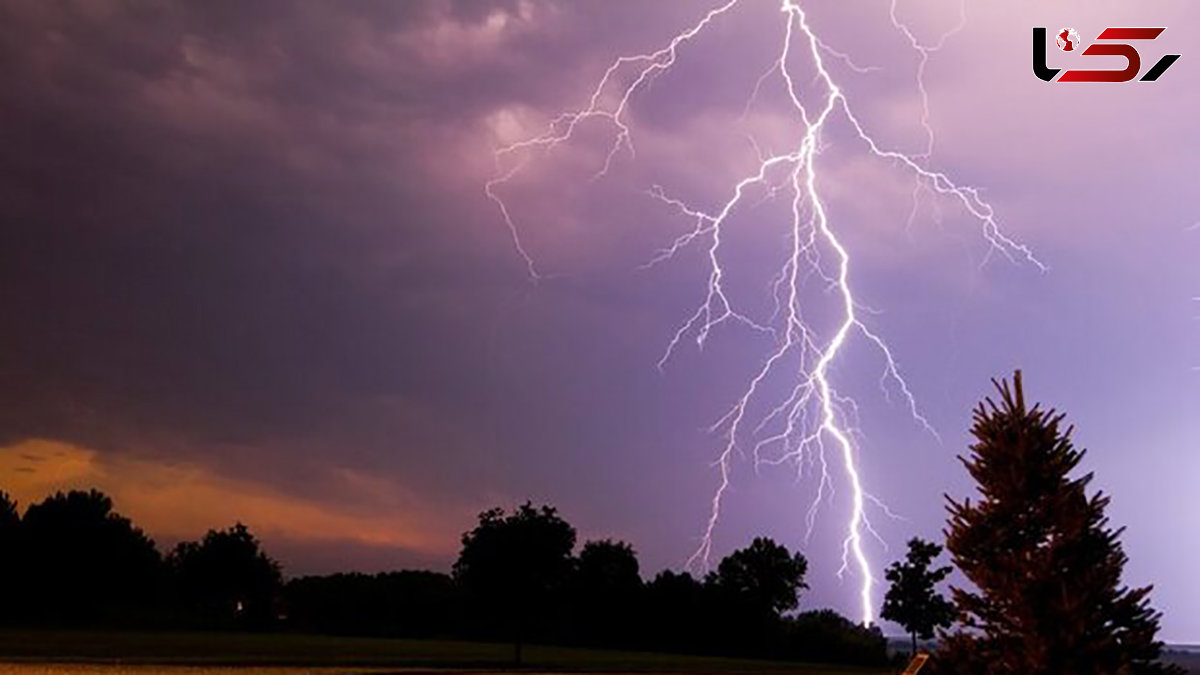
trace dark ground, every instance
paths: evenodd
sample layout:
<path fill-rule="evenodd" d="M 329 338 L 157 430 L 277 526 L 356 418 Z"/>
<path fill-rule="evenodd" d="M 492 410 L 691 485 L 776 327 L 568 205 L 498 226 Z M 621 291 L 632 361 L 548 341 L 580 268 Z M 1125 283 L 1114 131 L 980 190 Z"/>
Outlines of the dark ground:
<path fill-rule="evenodd" d="M 331 667 L 353 672 L 355 667 L 379 668 L 493 671 L 512 670 L 512 645 L 441 640 L 378 639 L 292 634 L 0 630 L 0 674 L 45 672 L 47 663 L 150 665 L 243 666 L 298 666 Z M 771 661 L 538 646 L 525 646 L 523 670 L 541 672 L 672 673 L 711 673 L 715 675 L 735 675 L 755 673 L 794 673 L 798 675 L 876 675 L 900 671 Z M 1167 659 L 1184 667 L 1190 675 L 1200 675 L 1200 647 L 1176 647 L 1168 650 Z"/>
<path fill-rule="evenodd" d="M 512 666 L 513 645 L 454 641 L 362 638 L 291 634 L 199 633 L 169 632 L 18 631 L 0 631 L 0 663 L 42 664 L 52 662 L 197 665 L 275 666 L 390 667 L 410 669 L 467 670 L 509 670 Z M 876 675 L 884 671 L 854 667 L 695 656 L 579 649 L 558 647 L 525 646 L 523 670 L 543 672 L 674 673 L 708 673 L 730 675 L 745 673 L 795 673 L 801 675 Z"/>

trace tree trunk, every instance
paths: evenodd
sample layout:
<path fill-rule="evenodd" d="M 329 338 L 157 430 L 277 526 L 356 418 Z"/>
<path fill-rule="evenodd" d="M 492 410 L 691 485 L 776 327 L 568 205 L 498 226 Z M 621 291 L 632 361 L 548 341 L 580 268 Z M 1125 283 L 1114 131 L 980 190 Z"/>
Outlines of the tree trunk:
<path fill-rule="evenodd" d="M 915 657 L 917 652 L 917 637 L 915 632 L 910 633 L 911 637 L 912 645 L 912 656 Z"/>

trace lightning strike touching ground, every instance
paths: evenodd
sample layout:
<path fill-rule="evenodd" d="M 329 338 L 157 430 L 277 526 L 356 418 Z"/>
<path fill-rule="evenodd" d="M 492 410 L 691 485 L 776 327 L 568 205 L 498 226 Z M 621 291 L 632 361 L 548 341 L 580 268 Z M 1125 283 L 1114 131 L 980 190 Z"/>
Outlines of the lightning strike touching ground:
<path fill-rule="evenodd" d="M 751 139 L 759 158 L 758 168 L 732 185 L 724 202 L 716 209 L 699 208 L 673 196 L 663 186 L 651 185 L 644 194 L 691 221 L 693 226 L 652 257 L 642 267 L 661 265 L 687 247 L 703 246 L 708 276 L 703 300 L 669 340 L 658 366 L 663 369 L 687 339 L 702 349 L 712 330 L 723 324 L 738 324 L 773 338 L 773 346 L 732 407 L 710 427 L 723 441 L 715 463 L 719 478 L 699 545 L 689 560 L 689 566 L 707 568 L 724 499 L 731 484 L 731 468 L 743 438 L 750 437 L 754 467 L 793 464 L 799 474 L 817 471 L 816 493 L 804 517 L 810 534 L 821 503 L 833 495 L 835 483 L 829 453 L 838 459 L 851 502 L 838 577 L 853 569 L 859 581 L 860 620 L 866 625 L 875 621 L 874 578 L 864 539 L 875 534 L 867 514 L 868 504 L 890 517 L 897 517 L 865 489 L 858 463 L 858 404 L 838 391 L 830 371 L 850 340 L 860 339 L 882 356 L 881 387 L 898 392 L 915 422 L 936 437 L 936 433 L 922 413 L 891 349 L 867 324 L 851 283 L 852 255 L 839 237 L 818 185 L 823 132 L 832 118 L 844 120 L 868 154 L 909 172 L 917 182 L 916 200 L 921 189 L 957 204 L 980 226 L 989 251 L 1045 269 L 1028 248 L 1003 234 L 992 207 L 976 189 L 928 166 L 935 142 L 923 77 L 928 60 L 965 21 L 932 45 L 923 44 L 898 16 L 895 0 L 890 4 L 889 19 L 918 55 L 917 83 L 926 140 L 924 153 L 910 154 L 883 147 L 864 127 L 825 61 L 832 56 L 858 75 L 870 71 L 819 39 L 797 0 L 783 0 L 780 9 L 785 28 L 777 57 L 768 71 L 756 77 L 746 111 L 769 80 L 778 79 L 792 112 L 800 121 L 800 134 L 794 145 L 783 153 L 766 153 Z M 676 63 L 680 48 L 746 0 L 732 0 L 713 9 L 657 51 L 616 58 L 600 78 L 585 108 L 558 115 L 544 133 L 496 150 L 497 173 L 484 189 L 497 206 L 532 280 L 543 278 L 501 193 L 502 187 L 535 158 L 571 141 L 582 123 L 600 121 L 610 126 L 613 140 L 595 177 L 605 177 L 623 151 L 633 156 L 636 150 L 629 114 L 634 95 Z M 733 211 L 744 206 L 753 187 L 790 194 L 788 253 L 771 286 L 774 314 L 762 321 L 739 309 L 727 292 L 721 245 Z M 820 331 L 803 315 L 802 286 L 815 277 L 836 297 L 838 319 L 831 330 Z M 781 372 L 791 374 L 790 391 L 759 419 L 750 418 L 769 377 Z M 800 58 L 817 73 L 811 87 L 802 92 L 793 63 Z"/>

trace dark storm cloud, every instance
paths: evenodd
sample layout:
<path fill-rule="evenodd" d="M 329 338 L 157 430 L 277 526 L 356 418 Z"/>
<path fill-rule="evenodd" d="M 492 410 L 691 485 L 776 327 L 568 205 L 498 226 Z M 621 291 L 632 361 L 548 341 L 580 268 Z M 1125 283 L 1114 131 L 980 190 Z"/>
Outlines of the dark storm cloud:
<path fill-rule="evenodd" d="M 279 25 L 269 8 L 215 7 L 212 15 L 190 16 L 182 6 L 170 10 L 98 5 L 53 10 L 24 6 L 25 16 L 6 16 L 4 43 L 15 58 L 6 58 L 4 120 L 9 150 L 3 157 L 9 219 L 3 248 L 5 283 L 21 311 L 4 335 L 28 358 L 14 358 L 12 367 L 28 367 L 22 385 L 62 377 L 89 362 L 111 370 L 96 379 L 125 380 L 126 393 L 154 406 L 171 402 L 137 393 L 143 387 L 170 387 L 167 397 L 209 391 L 209 409 L 256 379 L 267 396 L 312 395 L 315 382 L 287 382 L 288 372 L 321 371 L 348 334 L 338 326 L 367 319 L 375 308 L 358 294 L 347 270 L 366 263 L 383 226 L 409 249 L 414 228 L 384 211 L 404 202 L 359 179 L 395 148 L 370 146 L 355 138 L 355 105 L 363 102 L 363 84 L 346 69 L 322 62 L 320 18 L 311 25 Z M 295 158 L 295 152 L 311 153 L 310 161 Z"/>
<path fill-rule="evenodd" d="M 441 310 L 421 298 L 437 291 L 471 304 L 490 274 L 455 275 L 432 263 L 456 239 L 429 222 L 454 217 L 432 211 L 416 160 L 428 149 L 407 147 L 414 138 L 388 139 L 389 128 L 411 116 L 415 90 L 378 72 L 392 66 L 413 67 L 413 54 L 403 48 L 388 61 L 355 63 L 351 52 L 422 27 L 441 17 L 415 15 L 396 2 L 350 9 L 316 6 L 298 13 L 236 3 L 153 7 L 120 3 L 9 5 L 3 10 L 4 80 L 0 116 L 6 150 L 0 158 L 5 224 L 0 237 L 0 280 L 4 301 L 0 345 L 4 392 L 0 430 L 7 442 L 30 436 L 63 438 L 113 451 L 162 444 L 238 471 L 287 475 L 268 454 L 223 456 L 219 448 L 274 439 L 284 454 L 302 454 L 304 445 L 285 442 L 320 435 L 331 419 L 354 416 L 357 399 L 379 393 L 423 400 L 464 396 L 440 358 L 448 338 L 426 330 Z M 478 336 L 455 338 L 470 360 Z M 402 446 L 409 440 L 399 436 L 381 442 Z M 345 448 L 348 462 L 359 448 Z"/>
<path fill-rule="evenodd" d="M 508 372 L 524 372 L 523 345 L 496 356 L 508 311 L 521 309 L 528 285 L 480 189 L 488 142 L 483 118 L 512 100 L 534 106 L 562 88 L 584 90 L 575 73 L 581 63 L 595 59 L 581 38 L 602 25 L 636 38 L 650 28 L 631 14 L 526 3 L 318 3 L 303 5 L 217 3 L 151 6 L 131 2 L 8 4 L 1 9 L 0 116 L 3 229 L 0 233 L 0 444 L 33 437 L 61 439 L 106 452 L 198 461 L 228 475 L 257 479 L 293 493 L 321 496 L 326 468 L 344 465 L 388 472 L 429 489 L 431 498 L 481 509 L 489 492 L 500 499 L 533 472 L 536 484 L 550 485 L 562 463 L 537 459 L 566 443 L 580 412 L 538 397 L 562 372 L 551 368 L 530 376 L 523 391 L 497 393 L 494 383 Z M 567 292 L 567 321 L 585 331 L 596 325 Z M 533 437 L 526 430 L 530 405 L 545 412 Z"/>

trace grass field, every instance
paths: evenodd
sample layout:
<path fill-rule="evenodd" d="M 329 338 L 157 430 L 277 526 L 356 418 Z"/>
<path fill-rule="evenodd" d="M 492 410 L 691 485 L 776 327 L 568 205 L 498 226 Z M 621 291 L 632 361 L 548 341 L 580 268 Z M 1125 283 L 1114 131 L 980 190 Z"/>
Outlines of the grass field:
<path fill-rule="evenodd" d="M 287 634 L 181 633 L 50 631 L 0 631 L 0 675 L 105 675 L 168 672 L 179 675 L 194 675 L 235 672 L 239 675 L 291 675 L 299 673 L 352 673 L 428 669 L 455 671 L 504 671 L 512 668 L 512 645 L 452 641 L 358 638 Z M 761 673 L 794 673 L 798 675 L 875 675 L 889 671 L 834 666 L 724 658 L 534 646 L 525 646 L 523 672 L 684 673 L 726 675 Z"/>
<path fill-rule="evenodd" d="M 305 675 L 345 675 L 356 673 L 472 672 L 477 675 L 512 671 L 512 645 L 455 641 L 355 638 L 290 634 L 259 634 L 154 632 L 0 631 L 0 675 Z M 691 675 L 879 675 L 898 671 L 827 665 L 664 654 L 526 646 L 523 673 L 685 673 Z M 1200 675 L 1200 652 L 1173 651 L 1167 659 L 1185 667 L 1191 674 Z"/>

